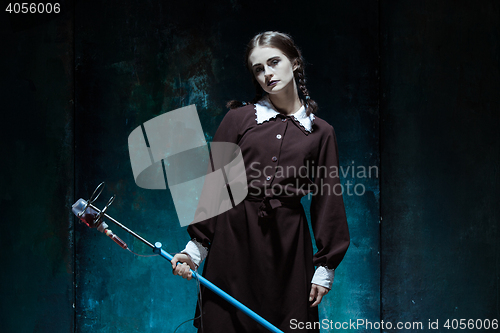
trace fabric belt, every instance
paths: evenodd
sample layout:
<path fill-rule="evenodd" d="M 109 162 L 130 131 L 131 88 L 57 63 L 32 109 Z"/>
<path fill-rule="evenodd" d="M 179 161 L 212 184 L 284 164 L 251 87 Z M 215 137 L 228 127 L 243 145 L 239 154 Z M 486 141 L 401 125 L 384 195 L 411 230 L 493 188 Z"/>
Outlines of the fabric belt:
<path fill-rule="evenodd" d="M 300 197 L 275 197 L 271 196 L 259 197 L 248 195 L 245 200 L 256 202 L 262 202 L 258 209 L 258 216 L 261 218 L 272 218 L 275 214 L 277 208 L 282 207 L 294 208 L 298 209 L 302 207 Z"/>

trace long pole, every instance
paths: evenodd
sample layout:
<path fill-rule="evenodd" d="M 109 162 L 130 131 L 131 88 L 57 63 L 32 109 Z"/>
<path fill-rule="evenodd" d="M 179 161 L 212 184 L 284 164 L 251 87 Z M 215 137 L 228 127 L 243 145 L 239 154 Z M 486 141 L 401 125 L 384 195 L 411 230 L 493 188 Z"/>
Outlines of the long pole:
<path fill-rule="evenodd" d="M 277 333 L 283 333 L 283 332 L 237 300 L 212 283 L 196 272 L 190 269 L 192 276 L 198 279 L 200 283 L 224 299 L 270 331 Z M 162 244 L 158 241 L 154 245 L 113 218 L 106 213 L 102 215 L 115 224 L 153 249 L 153 252 L 158 254 L 169 261 L 173 259 L 172 255 L 162 249 Z M 101 212 L 98 208 L 91 204 L 87 205 L 99 213 Z"/>

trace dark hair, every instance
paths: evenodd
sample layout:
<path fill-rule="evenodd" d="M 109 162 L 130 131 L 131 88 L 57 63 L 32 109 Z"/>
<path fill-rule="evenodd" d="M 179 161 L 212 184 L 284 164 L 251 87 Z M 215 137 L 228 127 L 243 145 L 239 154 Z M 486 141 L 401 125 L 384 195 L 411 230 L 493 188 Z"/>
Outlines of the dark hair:
<path fill-rule="evenodd" d="M 247 68 L 252 74 L 252 81 L 256 90 L 256 95 L 250 103 L 255 103 L 261 99 L 263 95 L 263 90 L 253 74 L 251 66 L 248 60 L 250 55 L 256 46 L 265 46 L 277 48 L 284 54 L 285 54 L 292 63 L 296 62 L 298 66 L 294 73 L 294 77 L 296 81 L 298 89 L 303 96 L 307 106 L 306 111 L 308 115 L 315 112 L 319 108 L 316 102 L 310 98 L 309 92 L 306 86 L 306 80 L 304 70 L 304 60 L 300 51 L 294 43 L 292 37 L 289 35 L 284 33 L 273 31 L 267 31 L 258 34 L 248 43 L 245 54 L 245 64 Z M 247 104 L 248 103 L 235 100 L 231 100 L 225 105 L 229 108 L 233 109 Z"/>

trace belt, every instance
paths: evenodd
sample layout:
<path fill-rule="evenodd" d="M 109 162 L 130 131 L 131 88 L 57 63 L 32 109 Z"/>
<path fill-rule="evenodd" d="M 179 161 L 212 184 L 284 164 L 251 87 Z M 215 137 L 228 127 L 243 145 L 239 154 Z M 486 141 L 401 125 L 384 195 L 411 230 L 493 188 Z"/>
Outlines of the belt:
<path fill-rule="evenodd" d="M 262 202 L 258 209 L 258 216 L 261 218 L 272 218 L 275 214 L 277 208 L 282 207 L 296 208 L 301 207 L 300 197 L 274 197 L 272 196 L 258 197 L 247 195 L 246 200 L 257 202 Z"/>

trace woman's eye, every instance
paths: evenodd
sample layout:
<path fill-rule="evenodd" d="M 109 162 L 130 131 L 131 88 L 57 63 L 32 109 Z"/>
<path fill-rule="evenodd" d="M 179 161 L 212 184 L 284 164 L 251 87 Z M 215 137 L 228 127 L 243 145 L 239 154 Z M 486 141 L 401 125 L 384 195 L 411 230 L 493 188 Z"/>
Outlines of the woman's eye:
<path fill-rule="evenodd" d="M 256 68 L 255 71 L 255 73 L 260 73 L 258 72 L 262 71 L 262 68 Z"/>
<path fill-rule="evenodd" d="M 274 65 L 278 64 L 279 60 L 276 60 L 276 59 L 272 61 L 273 66 Z"/>

